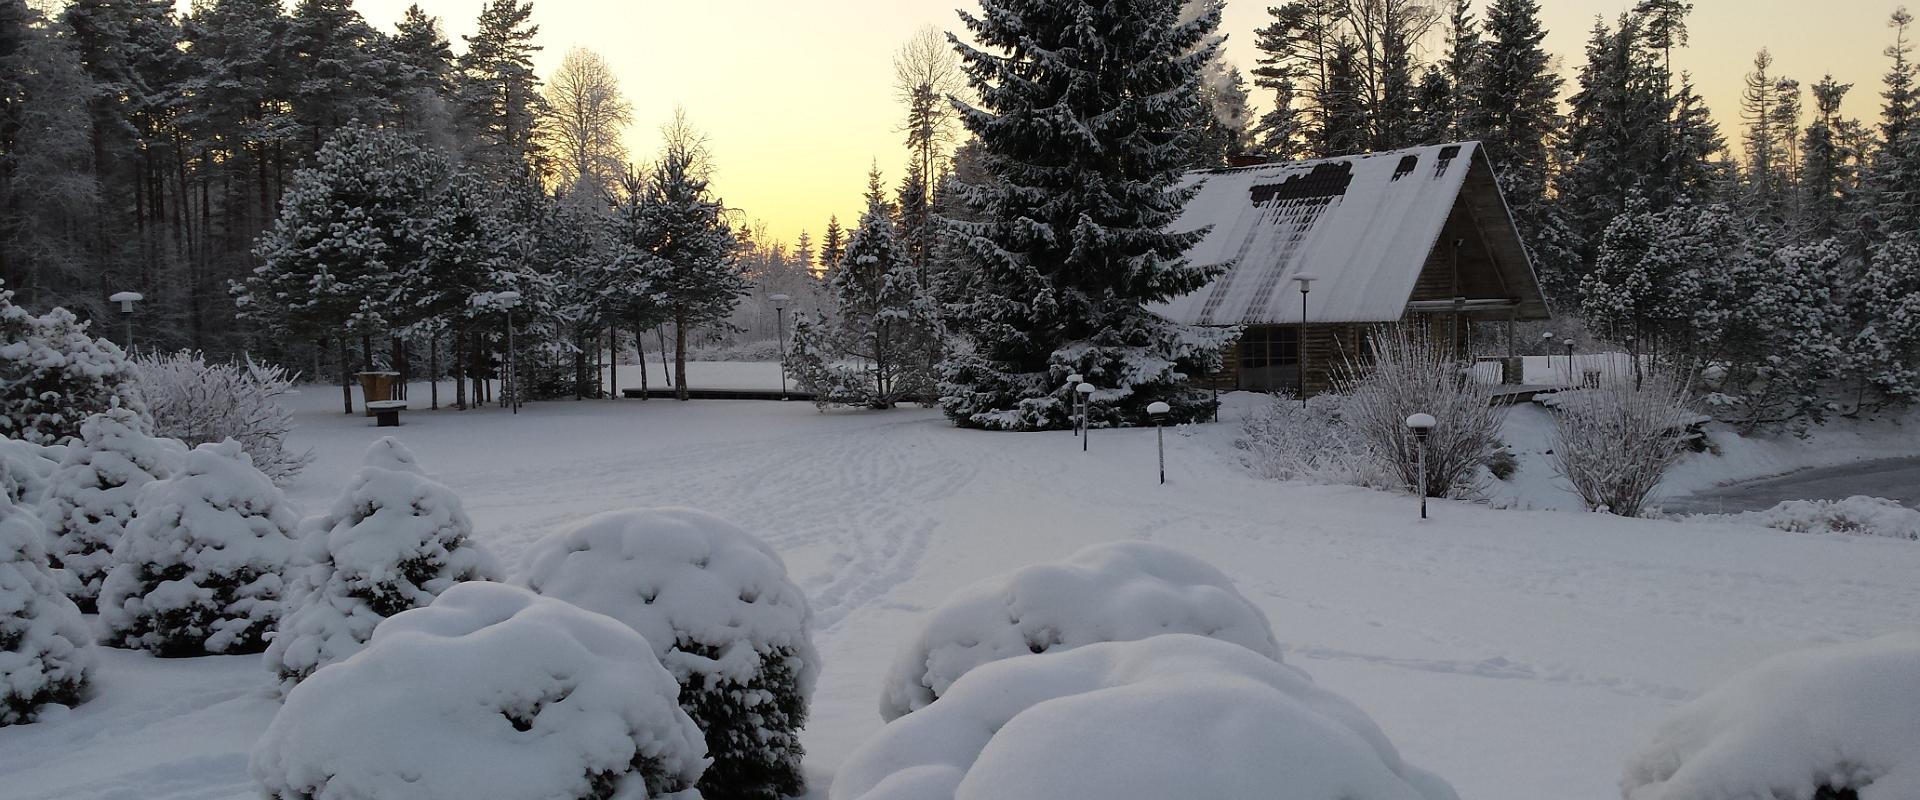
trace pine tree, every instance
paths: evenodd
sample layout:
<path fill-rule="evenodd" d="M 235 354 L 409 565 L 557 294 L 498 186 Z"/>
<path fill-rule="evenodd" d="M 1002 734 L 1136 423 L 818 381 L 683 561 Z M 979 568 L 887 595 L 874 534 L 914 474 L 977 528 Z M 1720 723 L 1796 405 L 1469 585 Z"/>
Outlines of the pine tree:
<path fill-rule="evenodd" d="M 457 91 L 471 149 L 468 157 L 491 179 L 501 181 L 513 180 L 529 172 L 542 173 L 542 158 L 537 129 L 544 105 L 531 58 L 542 48 L 534 43 L 540 28 L 531 22 L 532 3 L 521 0 L 488 0 L 479 18 L 476 34 L 464 37 L 468 48 L 458 61 Z"/>
<path fill-rule="evenodd" d="M 1541 227 L 1539 205 L 1545 193 L 1550 147 L 1558 137 L 1556 98 L 1563 82 L 1552 68 L 1551 58 L 1542 45 L 1546 32 L 1540 25 L 1538 0 L 1495 0 L 1487 10 L 1485 55 L 1473 88 L 1474 103 L 1468 113 L 1466 127 L 1481 139 L 1489 158 L 1501 176 L 1502 187 L 1521 224 L 1523 234 L 1532 234 Z"/>
<path fill-rule="evenodd" d="M 1910 58 L 1914 48 L 1907 34 L 1914 18 L 1902 7 L 1891 16 L 1890 25 L 1895 31 L 1895 40 L 1884 52 L 1891 62 L 1883 80 L 1883 107 L 1879 146 L 1868 165 L 1864 219 L 1869 234 L 1883 242 L 1900 233 L 1920 232 L 1920 177 L 1920 133 L 1916 133 L 1916 120 L 1920 118 L 1920 100 L 1916 99 L 1916 77 L 1920 77 L 1920 66 Z"/>
<path fill-rule="evenodd" d="M 876 409 L 889 409 L 899 402 L 932 394 L 939 339 L 935 309 L 924 290 L 894 223 L 882 204 L 870 204 L 850 239 L 840 267 L 833 272 L 827 283 L 835 306 L 833 315 L 822 314 L 805 324 L 805 335 L 796 334 L 788 362 L 797 384 L 816 395 L 816 405 L 861 405 Z"/>
<path fill-rule="evenodd" d="M 1808 126 L 1801 145 L 1803 167 L 1801 184 L 1804 197 L 1801 218 L 1813 236 L 1822 237 L 1834 235 L 1842 225 L 1842 215 L 1849 202 L 1854 155 L 1849 152 L 1843 137 L 1846 123 L 1840 116 L 1841 105 L 1852 84 L 1839 84 L 1830 74 L 1812 87 L 1816 119 Z"/>
<path fill-rule="evenodd" d="M 0 278 L 41 306 L 73 302 L 98 307 L 97 292 L 74 296 L 63 290 L 96 280 L 101 243 L 83 232 L 102 228 L 96 213 L 98 183 L 93 155 L 87 147 L 90 122 L 86 107 L 95 89 L 70 42 L 57 36 L 41 16 L 18 0 L 0 1 L 0 86 Z"/>
<path fill-rule="evenodd" d="M 726 320 L 748 287 L 733 254 L 737 243 L 724 204 L 711 194 L 708 177 L 712 169 L 703 139 L 680 117 L 666 129 L 667 139 L 645 187 L 644 201 L 649 282 L 666 306 L 675 329 L 674 385 L 679 400 L 688 400 L 686 381 L 686 349 L 689 330 L 694 326 Z"/>
<path fill-rule="evenodd" d="M 368 25 L 348 0 L 298 0 L 288 20 L 285 34 L 286 62 L 294 119 L 302 130 L 298 136 L 307 152 L 315 152 L 336 130 L 356 120 L 372 125 L 391 121 L 400 116 L 395 102 L 402 79 L 388 38 Z"/>
<path fill-rule="evenodd" d="M 1372 133 L 1367 110 L 1364 104 L 1362 77 L 1359 71 L 1358 48 L 1350 39 L 1343 39 L 1336 45 L 1329 70 L 1327 83 L 1323 89 L 1319 104 L 1326 112 L 1314 156 L 1321 157 L 1356 154 L 1367 151 Z"/>
<path fill-rule="evenodd" d="M 1255 86 L 1275 93 L 1272 109 L 1259 125 L 1262 147 L 1267 153 L 1282 158 L 1294 158 L 1302 148 L 1318 150 L 1318 143 L 1323 141 L 1328 111 L 1322 103 L 1330 77 L 1330 69 L 1346 13 L 1342 0 L 1295 0 L 1267 9 L 1273 20 L 1255 32 L 1255 47 L 1261 54 L 1253 71 Z"/>
<path fill-rule="evenodd" d="M 981 103 L 964 107 L 963 120 L 980 141 L 985 168 L 1002 182 L 965 187 L 961 200 L 982 219 L 961 225 L 961 256 L 974 282 L 969 296 L 950 306 L 969 344 L 943 363 L 943 410 L 961 426 L 1007 429 L 1058 428 L 1068 423 L 1064 377 L 1074 372 L 1105 388 L 1091 397 L 1096 425 L 1142 422 L 1147 403 L 1169 401 L 1176 419 L 1198 419 L 1212 405 L 1188 378 L 1217 365 L 1220 337 L 1212 332 L 1175 326 L 1141 306 L 1201 288 L 1218 270 L 1188 264 L 1182 256 L 1205 232 L 1167 233 L 1192 190 L 1178 187 L 1181 130 L 1190 123 L 1203 65 L 1213 56 L 1220 9 L 1211 3 L 1183 21 L 1178 0 L 1018 2 L 986 0 L 979 15 L 961 15 L 978 47 L 955 42 Z"/>
<path fill-rule="evenodd" d="M 396 61 L 401 97 L 399 108 L 402 125 L 420 135 L 423 141 L 441 149 L 456 150 L 452 105 L 455 61 L 450 42 L 443 33 L 438 19 L 428 15 L 417 3 L 408 7 L 391 37 L 393 55 Z"/>
<path fill-rule="evenodd" d="M 1770 72 L 1774 61 L 1770 52 L 1764 48 L 1755 55 L 1752 71 L 1746 75 L 1742 98 L 1742 117 L 1747 126 L 1743 142 L 1747 158 L 1745 175 L 1751 208 L 1755 213 L 1777 219 L 1784 211 L 1790 181 L 1782 144 L 1791 147 L 1782 129 L 1783 113 L 1779 107 L 1781 100 L 1781 79 Z"/>
<path fill-rule="evenodd" d="M 845 252 L 844 232 L 835 215 L 831 217 L 826 227 L 819 251 L 818 274 L 823 279 L 829 278 L 844 256 Z"/>
<path fill-rule="evenodd" d="M 1702 204 L 1722 198 L 1731 180 L 1726 154 L 1726 142 L 1704 101 L 1696 91 L 1689 75 L 1682 73 L 1680 84 L 1673 97 L 1673 119 L 1671 180 L 1676 198 L 1684 198 Z"/>
<path fill-rule="evenodd" d="M 1485 48 L 1478 25 L 1472 14 L 1471 0 L 1453 0 L 1447 23 L 1447 46 L 1443 70 L 1454 97 L 1452 112 L 1444 138 L 1459 140 L 1478 136 L 1469 126 L 1466 114 L 1470 109 L 1470 99 L 1478 96 L 1477 84 L 1485 63 Z"/>
<path fill-rule="evenodd" d="M 1418 145 L 1435 144 L 1449 140 L 1457 113 L 1454 96 L 1455 88 L 1448 80 L 1445 72 L 1437 65 L 1430 65 L 1423 73 L 1415 94 L 1414 104 L 1415 122 L 1409 133 L 1409 143 Z"/>

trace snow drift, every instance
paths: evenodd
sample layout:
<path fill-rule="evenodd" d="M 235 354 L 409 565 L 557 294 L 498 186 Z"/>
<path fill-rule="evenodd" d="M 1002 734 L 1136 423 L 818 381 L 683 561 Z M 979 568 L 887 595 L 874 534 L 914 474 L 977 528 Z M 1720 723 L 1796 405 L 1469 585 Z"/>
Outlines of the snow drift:
<path fill-rule="evenodd" d="M 252 754 L 249 770 L 267 796 L 281 800 L 333 799 L 346 800 L 545 800 L 685 797 L 707 763 L 700 731 L 676 704 L 677 685 L 642 637 L 616 620 L 503 584 L 476 581 L 456 584 L 427 607 L 403 612 L 380 624 L 368 646 L 353 658 L 321 668 L 291 691 Z"/>
<path fill-rule="evenodd" d="M 1207 563 L 1166 547 L 1145 542 L 1129 541 L 1088 546 L 1061 563 L 1034 565 L 963 588 L 927 616 L 917 637 L 896 655 L 884 688 L 879 711 L 889 721 L 930 705 L 967 672 L 987 663 L 1015 656 L 1069 649 L 1099 642 L 1136 640 L 1167 633 L 1192 633 L 1231 642 L 1278 661 L 1280 651 L 1265 615 L 1236 591 L 1229 577 Z"/>
<path fill-rule="evenodd" d="M 526 582 L 533 590 L 618 619 L 642 634 L 680 685 L 680 703 L 704 731 L 714 762 L 699 788 L 711 797 L 770 798 L 803 794 L 801 731 L 820 662 L 811 640 L 811 613 L 803 592 L 789 580 L 781 558 L 760 540 L 717 517 L 696 510 L 667 508 L 606 513 L 540 540 L 527 554 Z"/>
<path fill-rule="evenodd" d="M 1750 798 L 1814 798 L 1819 791 L 1854 790 L 1861 800 L 1910 800 L 1920 796 L 1920 632 L 1905 632 L 1867 641 L 1784 654 L 1767 660 L 1681 708 L 1659 731 L 1646 749 L 1629 762 L 1621 785 L 1628 800 L 1746 800 Z"/>
<path fill-rule="evenodd" d="M 266 652 L 265 663 L 281 677 L 283 691 L 321 667 L 358 653 L 381 621 L 403 611 L 430 604 L 434 598 L 459 581 L 500 579 L 501 571 L 492 557 L 472 541 L 473 526 L 453 491 L 425 475 L 412 453 L 392 437 L 383 437 L 369 448 L 357 473 L 327 513 L 305 521 L 299 546 L 303 563 L 288 582 L 286 614 Z"/>
<path fill-rule="evenodd" d="M 1184 633 L 1133 641 L 1094 644 L 1069 651 L 1017 657 L 978 667 L 952 685 L 940 702 L 891 723 L 848 758 L 837 773 L 830 800 L 1034 800 L 1075 797 L 1127 800 L 1182 798 L 1286 797 L 1290 800 L 1455 800 L 1457 794 L 1441 779 L 1403 762 L 1380 729 L 1356 706 L 1316 686 L 1305 673 L 1235 644 Z"/>

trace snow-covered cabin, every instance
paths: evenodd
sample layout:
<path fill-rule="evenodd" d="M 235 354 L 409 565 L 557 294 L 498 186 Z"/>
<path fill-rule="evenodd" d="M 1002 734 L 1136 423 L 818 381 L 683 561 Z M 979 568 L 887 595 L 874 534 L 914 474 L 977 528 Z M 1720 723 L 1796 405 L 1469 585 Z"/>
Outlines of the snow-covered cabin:
<path fill-rule="evenodd" d="M 1197 265 L 1225 265 L 1225 271 L 1202 290 L 1150 307 L 1158 314 L 1185 325 L 1246 326 L 1216 381 L 1221 388 L 1292 390 L 1322 391 L 1348 357 L 1364 355 L 1366 331 L 1382 323 L 1423 318 L 1465 356 L 1470 350 L 1471 323 L 1547 319 L 1548 308 L 1489 161 L 1476 141 L 1369 154 L 1203 171 L 1189 176 L 1201 186 L 1174 227 L 1179 230 L 1212 229 L 1187 255 Z M 1302 277 L 1311 289 L 1302 297 Z"/>

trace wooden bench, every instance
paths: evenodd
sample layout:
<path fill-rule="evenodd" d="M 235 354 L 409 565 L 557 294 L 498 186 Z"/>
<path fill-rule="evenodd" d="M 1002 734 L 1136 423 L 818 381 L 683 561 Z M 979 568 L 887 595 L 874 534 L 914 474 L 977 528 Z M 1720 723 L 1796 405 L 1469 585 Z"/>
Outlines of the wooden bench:
<path fill-rule="evenodd" d="M 375 401 L 366 403 L 366 409 L 376 417 L 376 427 L 400 427 L 400 413 L 408 408 L 408 402 L 401 400 L 388 400 L 386 401 Z"/>

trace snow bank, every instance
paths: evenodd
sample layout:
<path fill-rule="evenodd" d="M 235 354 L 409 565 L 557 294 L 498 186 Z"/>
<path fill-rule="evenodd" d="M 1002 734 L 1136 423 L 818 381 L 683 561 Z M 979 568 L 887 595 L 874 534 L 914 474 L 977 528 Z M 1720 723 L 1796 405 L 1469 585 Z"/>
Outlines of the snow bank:
<path fill-rule="evenodd" d="M 1127 800 L 1178 798 L 1286 797 L 1290 800 L 1454 800 L 1457 796 L 1443 780 L 1403 762 L 1380 729 L 1356 706 L 1316 686 L 1304 673 L 1238 645 L 1193 635 L 1171 634 L 1137 641 L 1094 644 L 1071 651 L 1017 657 L 979 667 L 956 682 L 939 702 L 890 724 L 848 758 L 837 773 L 830 800 L 1033 800 L 1075 797 Z"/>
<path fill-rule="evenodd" d="M 280 618 L 284 570 L 294 554 L 293 531 L 298 519 L 272 481 L 253 466 L 237 441 L 199 445 L 187 454 L 181 474 L 149 484 L 138 494 L 133 521 L 113 552 L 113 565 L 102 587 L 98 608 L 113 645 L 151 650 L 165 656 L 259 652 Z"/>
<path fill-rule="evenodd" d="M 1770 509 L 1729 515 L 1698 515 L 1687 518 L 1692 520 L 1745 522 L 1791 532 L 1869 535 L 1910 540 L 1920 539 L 1920 512 L 1885 498 L 1855 496 L 1839 501 L 1817 500 L 1792 500 L 1782 502 Z"/>
<path fill-rule="evenodd" d="M 681 686 L 681 703 L 702 729 L 715 762 L 699 786 L 707 796 L 732 798 L 795 795 L 804 793 L 799 736 L 820 663 L 811 640 L 811 613 L 803 592 L 790 581 L 780 557 L 757 538 L 716 517 L 693 509 L 625 510 L 601 515 L 538 541 L 527 554 L 526 583 L 535 591 L 620 620 L 643 635 Z"/>
<path fill-rule="evenodd" d="M 889 721 L 932 704 L 965 673 L 984 664 L 1016 656 L 1074 648 L 1099 642 L 1136 640 L 1167 633 L 1194 633 L 1238 644 L 1278 661 L 1279 649 L 1265 615 L 1237 592 L 1229 578 L 1212 566 L 1170 548 L 1144 542 L 1130 541 L 1095 545 L 1079 551 L 1064 562 L 1031 566 L 963 588 L 927 617 L 916 638 L 896 655 L 883 691 L 880 712 Z"/>
<path fill-rule="evenodd" d="M 77 703 L 93 669 L 92 636 L 80 613 L 59 588 L 43 548 L 40 522 L 25 508 L 0 500 L 0 726 L 33 722 L 46 705 Z"/>
<path fill-rule="evenodd" d="M 1748 798 L 1813 798 L 1820 789 L 1856 789 L 1860 800 L 1910 800 L 1920 796 L 1920 633 L 1906 632 L 1862 642 L 1791 653 L 1771 658 L 1680 709 L 1657 733 L 1651 745 L 1629 763 L 1621 786 L 1629 800 L 1744 800 Z"/>
<path fill-rule="evenodd" d="M 130 409 L 113 409 L 90 418 L 81 425 L 79 439 L 70 446 L 57 469 L 50 475 L 41 511 L 51 537 L 50 556 L 62 583 L 63 591 L 85 610 L 92 610 L 111 563 L 112 551 L 132 520 L 139 491 L 150 482 L 170 478 L 184 463 L 187 449 L 178 441 L 149 437 L 143 433 L 144 422 Z"/>
<path fill-rule="evenodd" d="M 430 606 L 400 613 L 379 626 L 367 647 L 353 658 L 322 668 L 293 689 L 251 755 L 250 772 L 267 795 L 282 800 L 333 798 L 359 800 L 557 800 L 572 798 L 698 797 L 688 791 L 706 765 L 700 731 L 676 704 L 677 685 L 642 637 L 618 621 L 519 588 L 491 582 L 465 582 L 448 589 Z"/>
<path fill-rule="evenodd" d="M 473 527 L 457 494 L 424 474 L 411 452 L 392 437 L 383 437 L 370 447 L 359 470 L 328 513 L 305 521 L 299 547 L 303 565 L 294 571 L 287 590 L 287 612 L 265 655 L 265 663 L 281 677 L 284 691 L 324 665 L 342 660 L 360 650 L 382 620 L 408 609 L 424 606 L 455 583 L 472 580 L 499 580 L 502 573 L 493 558 L 472 540 Z"/>

